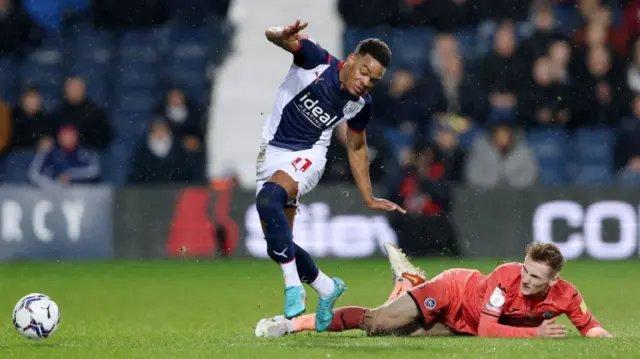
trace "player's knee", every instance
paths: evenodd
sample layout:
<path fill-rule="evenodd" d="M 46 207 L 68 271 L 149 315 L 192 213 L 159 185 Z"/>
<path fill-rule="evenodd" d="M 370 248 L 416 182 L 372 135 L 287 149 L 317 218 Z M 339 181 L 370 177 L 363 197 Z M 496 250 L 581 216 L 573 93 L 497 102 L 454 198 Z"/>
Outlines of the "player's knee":
<path fill-rule="evenodd" d="M 374 309 L 365 314 L 363 322 L 363 330 L 370 336 L 380 335 L 387 332 L 393 330 L 392 324 L 393 318 L 388 315 L 384 313 L 384 311 Z"/>
<path fill-rule="evenodd" d="M 288 193 L 283 187 L 276 183 L 272 182 L 266 182 L 258 193 L 256 199 L 256 207 L 260 217 L 264 219 L 272 216 L 274 211 L 282 211 L 288 200 Z"/>

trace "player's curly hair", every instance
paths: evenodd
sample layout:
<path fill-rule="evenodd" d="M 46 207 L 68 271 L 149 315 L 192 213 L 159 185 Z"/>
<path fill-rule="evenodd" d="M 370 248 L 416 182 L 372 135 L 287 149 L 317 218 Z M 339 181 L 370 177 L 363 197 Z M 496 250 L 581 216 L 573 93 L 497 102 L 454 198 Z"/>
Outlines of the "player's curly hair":
<path fill-rule="evenodd" d="M 355 53 L 363 56 L 367 54 L 371 56 L 380 63 L 383 67 L 387 68 L 391 65 L 392 55 L 390 48 L 384 41 L 376 38 L 369 38 L 361 41 L 355 49 Z"/>
<path fill-rule="evenodd" d="M 536 262 L 544 263 L 550 267 L 555 273 L 559 273 L 562 269 L 566 261 L 560 250 L 555 244 L 539 242 L 530 243 L 526 248 L 526 255 L 532 260 Z"/>

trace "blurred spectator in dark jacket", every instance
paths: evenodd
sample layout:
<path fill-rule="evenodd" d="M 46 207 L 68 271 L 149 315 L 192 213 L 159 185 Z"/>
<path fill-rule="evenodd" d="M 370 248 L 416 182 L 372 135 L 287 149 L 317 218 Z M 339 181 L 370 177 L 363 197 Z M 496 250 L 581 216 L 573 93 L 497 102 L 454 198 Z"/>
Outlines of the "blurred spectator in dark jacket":
<path fill-rule="evenodd" d="M 12 135 L 13 129 L 11 123 L 11 109 L 9 105 L 4 102 L 0 100 L 0 156 L 2 156 L 10 147 L 12 139 Z"/>
<path fill-rule="evenodd" d="M 535 30 L 532 36 L 522 42 L 521 46 L 522 54 L 529 64 L 539 57 L 547 54 L 549 45 L 553 40 L 562 37 L 555 29 L 555 17 L 553 9 L 548 2 L 542 1 L 535 5 L 533 19 L 534 17 Z"/>
<path fill-rule="evenodd" d="M 435 119 L 436 123 L 434 136 L 434 140 L 438 147 L 443 161 L 448 169 L 447 172 L 447 181 L 450 183 L 462 183 L 463 179 L 464 161 L 465 163 L 466 151 L 460 147 L 460 134 L 451 123 L 453 119 L 445 117 Z"/>
<path fill-rule="evenodd" d="M 589 48 L 585 59 L 588 72 L 585 76 L 574 81 L 573 92 L 577 103 L 575 115 L 576 119 L 575 126 L 590 126 L 597 125 L 616 126 L 621 116 L 625 114 L 630 100 L 626 84 L 624 71 L 614 66 L 611 51 L 603 46 L 594 46 Z"/>
<path fill-rule="evenodd" d="M 517 188 L 529 187 L 535 185 L 537 179 L 538 167 L 534 155 L 527 145 L 523 133 L 519 131 L 515 131 L 507 125 L 495 125 L 485 134 L 481 134 L 477 136 L 467 159 L 465 170 L 466 184 L 473 187 L 491 188 L 502 186 Z"/>
<path fill-rule="evenodd" d="M 565 126 L 569 124 L 572 117 L 571 106 L 568 100 L 570 94 L 568 86 L 553 81 L 553 63 L 548 57 L 539 57 L 532 66 L 532 74 L 520 89 L 518 96 L 518 116 L 520 124 L 525 127 L 538 126 L 547 126 L 558 125 Z"/>
<path fill-rule="evenodd" d="M 173 135 L 177 140 L 181 142 L 185 149 L 190 152 L 198 152 L 203 150 L 204 131 L 202 125 L 202 114 L 198 107 L 191 103 L 187 98 L 182 89 L 174 88 L 168 92 L 164 101 L 159 105 L 155 111 L 156 115 L 166 120 L 170 128 Z"/>
<path fill-rule="evenodd" d="M 397 201 L 409 212 L 404 216 L 391 216 L 391 224 L 398 234 L 400 244 L 406 252 L 416 255 L 458 255 L 459 251 L 453 228 L 448 218 L 449 211 L 451 204 L 451 182 L 449 178 L 452 164 L 446 162 L 441 150 L 435 142 L 427 142 L 421 141 L 415 145 L 411 158 L 400 179 L 398 189 L 392 192 L 397 195 Z"/>
<path fill-rule="evenodd" d="M 515 30 L 512 22 L 506 20 L 498 29 L 495 35 L 494 51 L 481 60 L 475 71 L 481 89 L 488 97 L 488 123 L 503 122 L 510 122 L 515 119 L 517 104 L 517 90 L 524 78 L 523 74 L 526 70 L 526 64 L 518 53 L 518 49 L 515 37 Z"/>
<path fill-rule="evenodd" d="M 618 129 L 617 137 L 615 142 L 614 165 L 614 171 L 617 172 L 627 170 L 627 167 L 635 168 L 637 164 L 637 161 L 633 162 L 633 159 L 640 157 L 640 95 L 635 95 L 631 104 L 631 116 L 623 119 L 619 128 Z"/>
<path fill-rule="evenodd" d="M 24 55 L 31 49 L 40 43 L 44 33 L 42 29 L 36 25 L 18 4 L 17 0 L 0 0 L 0 56 L 9 54 Z"/>
<path fill-rule="evenodd" d="M 409 161 L 406 165 L 400 178 L 398 189 L 395 193 L 399 196 L 399 201 L 409 213 L 422 216 L 433 216 L 447 213 L 450 205 L 450 175 L 452 164 L 446 162 L 442 152 L 437 143 L 430 141 L 418 141 L 413 148 Z"/>
<path fill-rule="evenodd" d="M 549 50 L 547 56 L 550 61 L 551 71 L 551 75 L 553 82 L 559 84 L 570 85 L 571 79 L 570 65 L 572 56 L 572 44 L 566 39 L 553 40 L 549 46 Z"/>
<path fill-rule="evenodd" d="M 43 100 L 39 90 L 35 87 L 28 87 L 23 92 L 20 105 L 14 107 L 12 113 L 12 125 L 13 131 L 12 148 L 17 149 L 49 149 L 54 146 L 54 141 L 49 135 L 54 131 L 52 122 L 50 117 L 46 116 L 43 110 Z"/>
<path fill-rule="evenodd" d="M 113 129 L 107 117 L 104 109 L 94 103 L 87 97 L 85 82 L 79 77 L 70 77 L 65 81 L 64 88 L 64 98 L 63 102 L 53 115 L 56 126 L 56 130 L 66 125 L 72 125 L 78 129 L 81 147 L 97 151 L 106 149 L 113 139 Z"/>
<path fill-rule="evenodd" d="M 437 108 L 444 112 L 455 114 L 470 118 L 479 122 L 483 122 L 483 118 L 485 107 L 484 100 L 485 96 L 478 86 L 477 81 L 471 73 L 465 69 L 462 57 L 458 56 L 453 56 L 447 59 L 439 75 L 436 85 L 433 90 L 440 96 Z"/>
<path fill-rule="evenodd" d="M 129 178 L 129 183 L 167 183 L 172 182 L 183 183 L 200 180 L 196 174 L 199 163 L 193 163 L 184 149 L 181 142 L 174 136 L 169 125 L 164 120 L 154 120 L 151 125 L 147 139 L 136 152 L 133 161 L 132 172 Z"/>
<path fill-rule="evenodd" d="M 626 56 L 627 52 L 626 34 L 613 26 L 613 10 L 611 7 L 604 4 L 599 4 L 589 11 L 588 17 L 586 18 L 587 22 L 583 27 L 577 30 L 573 37 L 574 43 L 578 46 L 583 46 L 587 45 L 589 36 L 594 36 L 589 34 L 592 29 L 602 33 L 603 40 L 607 46 L 614 50 L 618 55 Z"/>
<path fill-rule="evenodd" d="M 70 125 L 67 125 L 60 128 L 57 137 L 57 144 L 51 149 L 38 151 L 31 164 L 29 170 L 29 176 L 32 182 L 44 189 L 54 189 L 56 184 L 68 185 L 68 184 L 91 183 L 99 182 L 101 171 L 99 157 L 95 152 L 84 149 L 79 146 L 79 133 L 76 128 Z"/>
<path fill-rule="evenodd" d="M 434 115 L 444 113 L 454 114 L 482 121 L 486 106 L 485 96 L 478 86 L 477 81 L 471 72 L 465 70 L 463 60 L 458 51 L 458 43 L 451 34 L 443 34 L 437 38 L 431 59 L 431 64 L 424 72 L 422 78 L 404 95 L 402 107 L 397 111 L 399 118 L 419 125 L 418 131 L 424 132 Z"/>
<path fill-rule="evenodd" d="M 397 175 L 398 167 L 398 163 L 394 153 L 389 144 L 385 142 L 383 132 L 378 125 L 372 123 L 367 129 L 366 133 L 370 167 L 370 176 L 372 183 L 380 183 L 390 178 L 387 177 Z M 325 166 L 325 171 L 320 182 L 333 184 L 338 183 L 355 183 L 353 176 L 349 167 L 348 156 L 346 150 L 348 128 L 345 121 L 336 127 L 331 143 L 328 148 L 327 155 L 327 162 Z"/>

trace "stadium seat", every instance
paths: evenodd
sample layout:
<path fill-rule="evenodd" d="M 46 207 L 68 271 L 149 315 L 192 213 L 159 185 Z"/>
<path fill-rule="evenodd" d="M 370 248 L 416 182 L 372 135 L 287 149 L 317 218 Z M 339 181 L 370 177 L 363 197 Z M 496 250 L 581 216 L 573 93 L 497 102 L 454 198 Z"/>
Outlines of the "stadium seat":
<path fill-rule="evenodd" d="M 22 85 L 29 84 L 36 84 L 43 88 L 59 89 L 61 85 L 64 74 L 64 56 L 65 52 L 64 41 L 62 37 L 55 35 L 50 35 L 44 39 L 42 45 L 30 53 L 21 64 L 20 69 L 20 81 Z"/>
<path fill-rule="evenodd" d="M 45 87 L 40 89 L 41 97 L 42 95 L 44 109 L 49 112 L 54 111 L 61 104 L 62 100 L 61 91 L 56 88 Z"/>
<path fill-rule="evenodd" d="M 158 30 L 155 29 L 151 30 L 134 30 L 124 32 L 118 48 L 118 57 L 120 62 L 125 63 L 132 63 L 155 64 L 160 60 L 161 38 Z"/>
<path fill-rule="evenodd" d="M 94 29 L 89 25 L 85 25 L 78 28 L 72 40 L 72 55 L 70 58 L 70 66 L 68 75 L 77 75 L 81 77 L 85 80 L 87 87 L 87 94 L 94 102 L 101 106 L 107 105 L 108 101 L 108 91 L 111 78 L 112 59 L 114 55 L 115 35 L 108 31 L 98 31 Z"/>
<path fill-rule="evenodd" d="M 576 175 L 574 179 L 574 184 L 581 186 L 598 186 L 611 184 L 613 182 L 613 178 L 610 166 L 594 165 L 583 164 L 578 166 Z"/>
<path fill-rule="evenodd" d="M 569 179 L 566 172 L 566 168 L 564 166 L 540 165 L 539 168 L 538 182 L 540 185 L 549 187 L 554 186 L 560 186 L 569 184 Z"/>
<path fill-rule="evenodd" d="M 0 99 L 11 104 L 16 104 L 19 96 L 18 81 L 17 75 L 18 73 L 18 63 L 15 58 L 8 56 L 2 56 L 0 59 Z"/>
<path fill-rule="evenodd" d="M 6 173 L 6 160 L 4 156 L 0 156 L 0 185 L 5 181 Z"/>
<path fill-rule="evenodd" d="M 379 38 L 384 40 L 388 43 L 391 40 L 387 34 L 377 30 L 373 29 L 357 28 L 351 27 L 347 27 L 343 34 L 342 40 L 343 46 L 343 52 L 341 56 L 343 59 L 350 53 L 354 50 L 360 41 L 369 38 Z M 392 44 L 389 45 L 393 48 Z"/>
<path fill-rule="evenodd" d="M 476 47 L 478 43 L 478 29 L 475 27 L 463 28 L 456 30 L 455 36 L 460 46 L 460 51 L 463 58 L 468 61 L 474 61 L 478 56 L 478 51 Z"/>
<path fill-rule="evenodd" d="M 22 184 L 30 182 L 28 172 L 36 152 L 31 151 L 17 151 L 15 152 L 11 152 L 6 156 L 5 163 L 5 175 L 4 182 L 7 183 Z"/>
<path fill-rule="evenodd" d="M 207 40 L 210 31 L 208 27 L 189 28 L 181 27 L 176 27 L 171 30 L 169 38 L 169 45 L 170 51 L 163 63 L 164 84 L 168 86 L 173 85 L 177 85 L 183 87 L 189 98 L 199 103 L 203 101 L 203 94 L 208 86 L 207 75 L 207 68 L 210 46 Z"/>
<path fill-rule="evenodd" d="M 613 158 L 614 134 L 612 129 L 606 128 L 582 128 L 576 130 L 574 136 L 574 147 L 576 162 L 583 164 L 608 166 L 612 165 Z"/>
<path fill-rule="evenodd" d="M 130 171 L 131 161 L 133 157 L 135 149 L 138 144 L 130 139 L 117 138 L 108 149 L 103 157 L 102 163 L 103 167 L 103 180 L 115 186 L 124 186 L 127 182 Z"/>
<path fill-rule="evenodd" d="M 138 112 L 114 111 L 111 116 L 111 121 L 118 136 L 122 137 L 126 137 L 128 136 L 136 138 L 142 136 L 147 130 L 151 116 L 150 112 Z"/>
<path fill-rule="evenodd" d="M 113 93 L 114 98 L 113 101 L 115 110 L 127 112 L 151 112 L 155 105 L 160 100 L 161 94 L 156 93 L 153 89 L 141 90 L 132 90 L 125 88 L 116 88 Z"/>
<path fill-rule="evenodd" d="M 413 134 L 408 134 L 402 133 L 399 129 L 390 127 L 384 129 L 384 136 L 385 140 L 389 145 L 392 149 L 394 153 L 398 154 L 402 149 L 410 147 L 412 144 L 413 138 Z"/>
<path fill-rule="evenodd" d="M 158 84 L 159 70 L 154 66 L 149 66 L 145 64 L 137 64 L 132 63 L 128 64 L 121 64 L 115 69 L 114 80 L 114 85 L 121 88 L 138 89 L 154 89 Z"/>
<path fill-rule="evenodd" d="M 394 58 L 394 67 L 406 68 L 419 75 L 422 73 L 424 66 L 428 64 L 428 59 L 430 55 L 429 50 L 432 49 L 435 36 L 435 31 L 427 28 L 415 28 L 411 29 L 396 29 L 392 30 L 392 38 Z M 420 43 L 420 47 L 415 45 Z"/>
<path fill-rule="evenodd" d="M 526 136 L 528 145 L 534 153 L 538 162 L 540 173 L 539 182 L 543 185 L 560 185 L 568 182 L 569 178 L 568 172 L 569 158 L 566 144 L 570 138 L 568 133 L 565 129 L 545 128 L 528 130 Z"/>
<path fill-rule="evenodd" d="M 626 172 L 619 175 L 616 183 L 621 186 L 630 187 L 640 187 L 640 173 L 636 173 Z"/>

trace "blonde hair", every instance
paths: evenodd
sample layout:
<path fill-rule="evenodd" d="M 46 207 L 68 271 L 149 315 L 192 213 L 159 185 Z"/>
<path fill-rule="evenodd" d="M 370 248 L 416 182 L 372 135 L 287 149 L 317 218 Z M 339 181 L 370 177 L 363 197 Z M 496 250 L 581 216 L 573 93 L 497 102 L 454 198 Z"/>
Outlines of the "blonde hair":
<path fill-rule="evenodd" d="M 536 262 L 544 263 L 550 267 L 555 273 L 559 273 L 562 269 L 566 261 L 560 250 L 555 244 L 539 242 L 530 243 L 526 248 L 526 255 L 532 260 Z"/>

